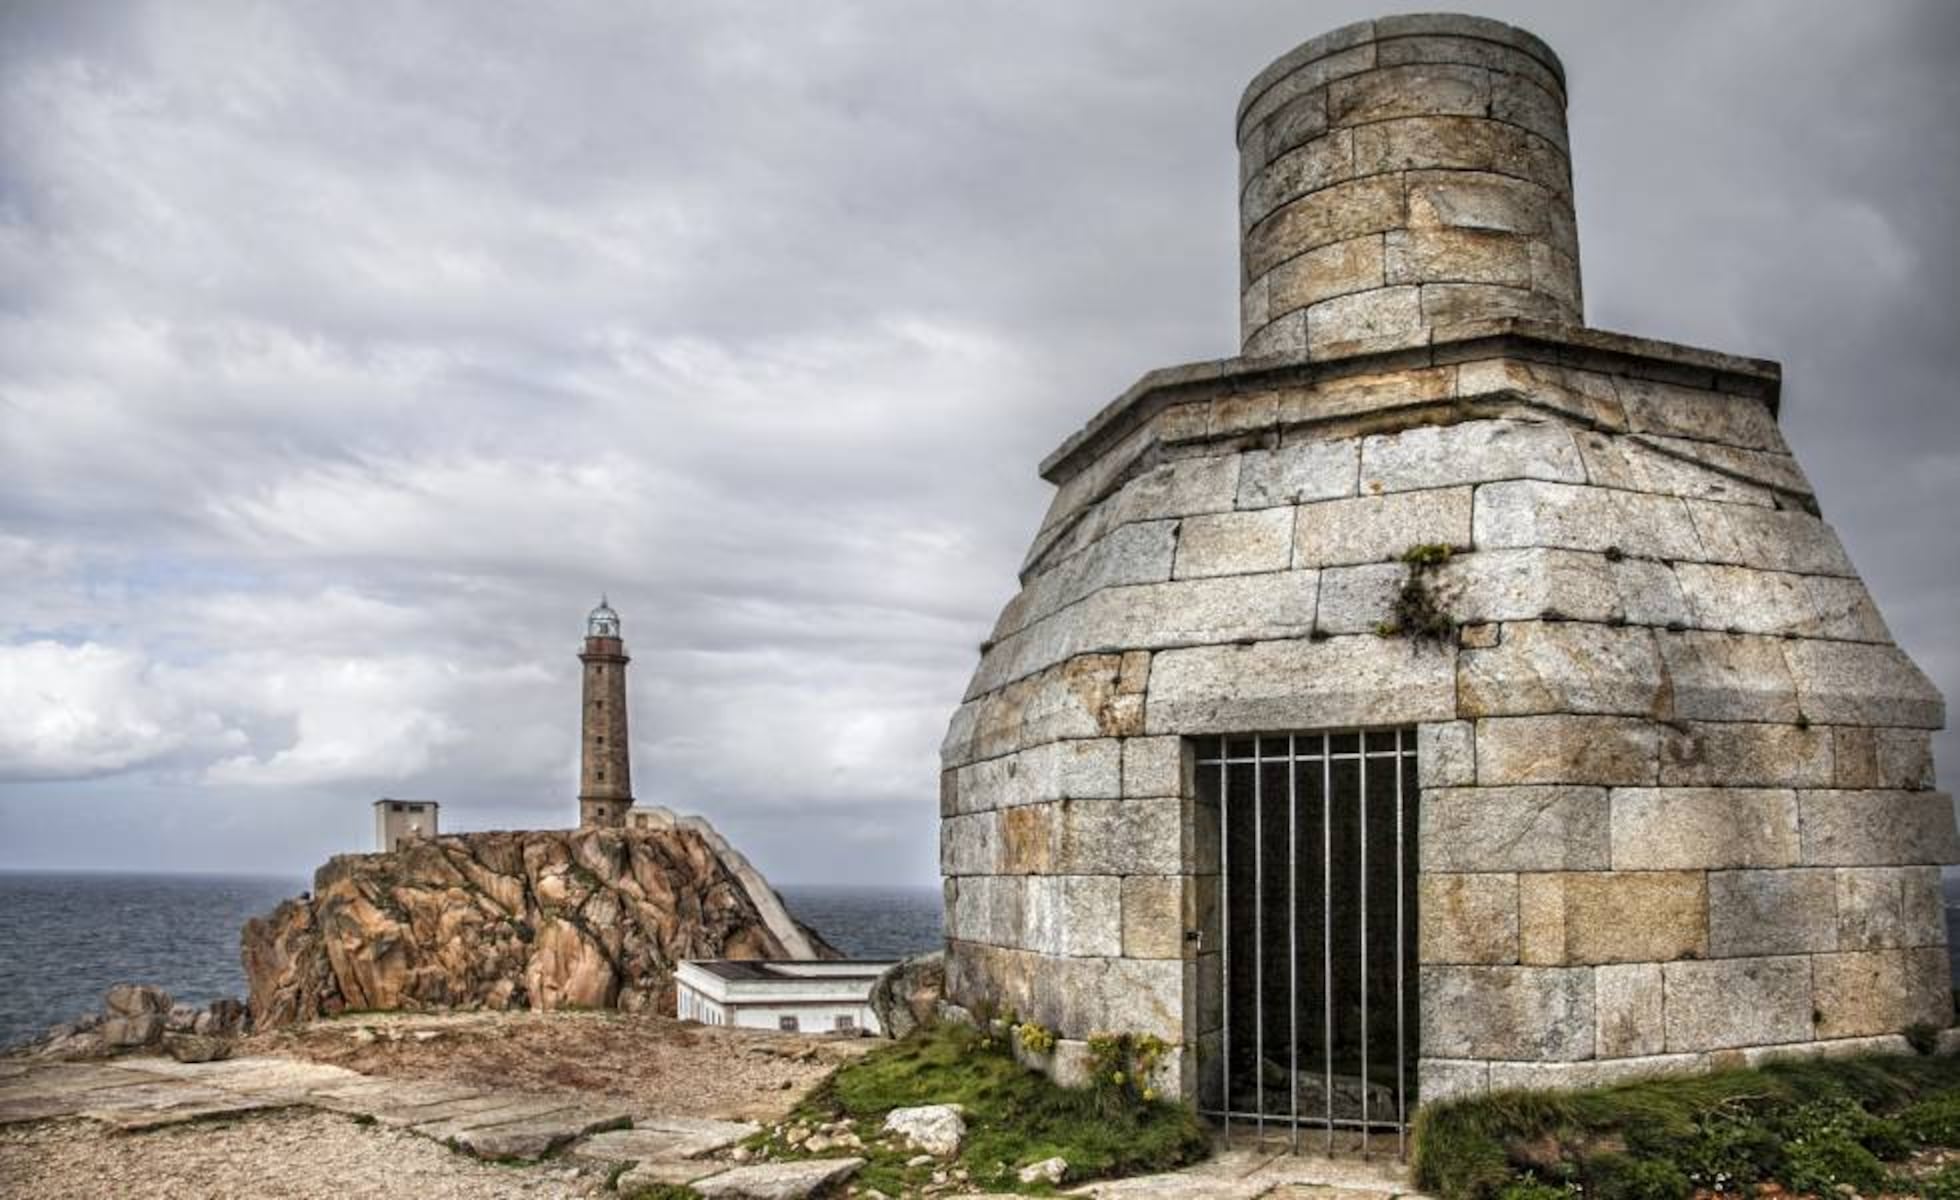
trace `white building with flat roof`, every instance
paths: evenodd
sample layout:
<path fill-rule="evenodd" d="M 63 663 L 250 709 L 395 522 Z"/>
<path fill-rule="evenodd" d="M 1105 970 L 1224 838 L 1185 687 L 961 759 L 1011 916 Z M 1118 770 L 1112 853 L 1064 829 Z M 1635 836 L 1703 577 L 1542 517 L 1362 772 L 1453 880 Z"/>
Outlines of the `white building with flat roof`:
<path fill-rule="evenodd" d="M 420 839 L 432 839 L 438 836 L 438 803 L 431 801 L 384 798 L 374 801 L 376 850 L 384 853 L 401 849 L 407 842 Z"/>
<path fill-rule="evenodd" d="M 881 1033 L 881 1029 L 868 1000 L 873 984 L 894 962 L 857 960 L 685 960 L 676 969 L 677 1017 L 706 1024 L 802 1033 Z"/>

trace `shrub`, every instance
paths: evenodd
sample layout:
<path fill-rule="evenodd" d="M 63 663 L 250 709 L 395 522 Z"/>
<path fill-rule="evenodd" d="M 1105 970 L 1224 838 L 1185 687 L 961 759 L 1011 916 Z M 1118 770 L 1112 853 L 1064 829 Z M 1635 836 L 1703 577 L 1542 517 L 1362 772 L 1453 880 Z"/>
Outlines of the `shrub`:
<path fill-rule="evenodd" d="M 1619 1153 L 1610 1152 L 1591 1156 L 1584 1163 L 1588 1194 L 1600 1200 L 1679 1200 L 1690 1195 L 1692 1187 L 1680 1170 L 1664 1160 L 1638 1159 Z"/>
<path fill-rule="evenodd" d="M 1946 1147 L 1960 1147 L 1960 1088 L 1935 1095 L 1908 1107 L 1899 1113 L 1896 1119 L 1908 1136 L 1924 1144 Z"/>
<path fill-rule="evenodd" d="M 1937 1172 L 1917 1181 L 1917 1193 L 1926 1200 L 1960 1200 L 1960 1162 L 1946 1166 Z"/>
<path fill-rule="evenodd" d="M 1882 1162 L 1868 1150 L 1854 1141 L 1839 1136 L 1825 1136 L 1813 1140 L 1793 1143 L 1788 1146 L 1781 1182 L 1792 1192 L 1830 1196 L 1839 1184 L 1847 1184 L 1859 1193 L 1872 1193 L 1886 1190 L 1888 1174 Z"/>
<path fill-rule="evenodd" d="M 1507 1184 L 1497 1193 L 1496 1200 L 1572 1200 L 1571 1194 L 1567 1189 L 1539 1181 L 1535 1176 L 1528 1175 L 1522 1179 Z"/>
<path fill-rule="evenodd" d="M 1024 1050 L 1033 1055 L 1043 1056 L 1053 1052 L 1056 1042 L 1056 1037 L 1051 1031 L 1035 1022 L 1024 1022 L 1017 1027 L 1017 1035 Z"/>

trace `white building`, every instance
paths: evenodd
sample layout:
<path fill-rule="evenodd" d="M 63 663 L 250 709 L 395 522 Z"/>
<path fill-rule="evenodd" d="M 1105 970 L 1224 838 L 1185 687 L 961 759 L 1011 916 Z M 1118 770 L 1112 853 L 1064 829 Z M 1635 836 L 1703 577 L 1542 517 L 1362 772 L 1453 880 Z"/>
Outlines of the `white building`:
<path fill-rule="evenodd" d="M 872 987 L 893 962 L 854 960 L 688 960 L 680 963 L 676 973 L 677 1017 L 707 1024 L 806 1033 L 882 1032 L 868 1001 Z"/>
<path fill-rule="evenodd" d="M 417 839 L 432 839 L 438 836 L 438 803 L 431 801 L 412 801 L 384 798 L 374 802 L 376 849 L 380 852 L 390 852 L 401 849 L 406 842 Z"/>

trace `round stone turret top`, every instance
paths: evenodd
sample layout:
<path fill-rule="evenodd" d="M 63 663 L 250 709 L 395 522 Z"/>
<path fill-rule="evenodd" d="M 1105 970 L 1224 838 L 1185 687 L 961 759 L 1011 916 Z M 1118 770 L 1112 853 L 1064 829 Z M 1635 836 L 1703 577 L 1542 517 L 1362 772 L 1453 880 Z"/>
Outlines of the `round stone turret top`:
<path fill-rule="evenodd" d="M 1243 351 L 1248 355 L 1286 353 L 1322 358 L 1421 344 L 1432 327 L 1482 319 L 1520 316 L 1577 325 L 1583 322 L 1578 246 L 1572 199 L 1564 71 L 1556 55 L 1534 35 L 1497 21 L 1461 15 L 1421 14 L 1359 22 L 1312 39 L 1277 60 L 1251 81 L 1240 106 Z"/>

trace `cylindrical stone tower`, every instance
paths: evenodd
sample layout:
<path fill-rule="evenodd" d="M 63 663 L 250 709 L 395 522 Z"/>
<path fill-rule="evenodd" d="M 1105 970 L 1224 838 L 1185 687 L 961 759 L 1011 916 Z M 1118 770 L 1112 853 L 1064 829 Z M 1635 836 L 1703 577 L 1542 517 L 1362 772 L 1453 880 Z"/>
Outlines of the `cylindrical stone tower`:
<path fill-rule="evenodd" d="M 1316 359 L 1423 343 L 1433 327 L 1511 315 L 1581 325 L 1582 307 L 1567 135 L 1564 74 L 1557 56 L 1535 36 L 1501 23 L 1473 17 L 1426 15 L 1360 22 L 1308 41 L 1267 67 L 1249 84 L 1239 108 L 1238 141 L 1241 156 L 1242 338 L 1246 355 L 1305 352 Z"/>
<path fill-rule="evenodd" d="M 602 604 L 589 615 L 587 634 L 580 657 L 583 666 L 581 783 L 580 788 L 580 826 L 621 826 L 632 804 L 625 671 L 630 660 L 624 650 L 618 615 L 602 597 Z"/>

